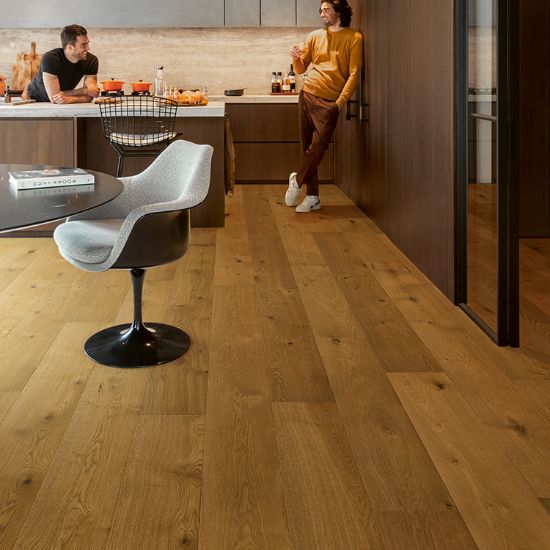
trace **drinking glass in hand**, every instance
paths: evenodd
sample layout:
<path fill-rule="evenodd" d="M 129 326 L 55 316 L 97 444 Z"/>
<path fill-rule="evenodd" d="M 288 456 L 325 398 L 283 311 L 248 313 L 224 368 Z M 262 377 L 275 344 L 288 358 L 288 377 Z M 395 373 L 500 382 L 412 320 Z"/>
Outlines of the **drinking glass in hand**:
<path fill-rule="evenodd" d="M 300 58 L 303 53 L 305 45 L 304 43 L 300 43 L 298 44 L 293 44 L 291 51 L 291 57 L 296 60 Z"/>

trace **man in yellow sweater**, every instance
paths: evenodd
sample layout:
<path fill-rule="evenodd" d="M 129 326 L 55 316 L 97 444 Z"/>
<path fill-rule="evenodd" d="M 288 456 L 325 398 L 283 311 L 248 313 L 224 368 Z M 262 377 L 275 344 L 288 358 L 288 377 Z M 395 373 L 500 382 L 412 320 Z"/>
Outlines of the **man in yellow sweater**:
<path fill-rule="evenodd" d="M 362 61 L 362 35 L 349 27 L 353 11 L 346 0 L 330 0 L 321 2 L 319 12 L 325 28 L 314 31 L 309 34 L 303 47 L 295 44 L 290 52 L 296 72 L 301 75 L 311 65 L 299 97 L 299 117 L 301 140 L 304 155 L 302 164 L 298 172 L 291 173 L 289 177 L 289 186 L 285 196 L 286 206 L 296 206 L 296 212 L 310 212 L 320 209 L 319 190 L 317 169 L 323 157 L 336 126 L 339 112 L 350 98 L 358 83 Z M 307 188 L 304 200 L 300 204 L 300 196 L 303 184 Z"/>

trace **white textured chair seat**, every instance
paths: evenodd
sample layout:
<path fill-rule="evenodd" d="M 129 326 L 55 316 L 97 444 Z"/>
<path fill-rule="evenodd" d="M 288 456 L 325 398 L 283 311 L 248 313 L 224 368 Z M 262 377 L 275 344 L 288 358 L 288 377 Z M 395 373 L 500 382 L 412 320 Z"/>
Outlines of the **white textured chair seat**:
<path fill-rule="evenodd" d="M 112 251 L 124 220 L 120 219 L 110 219 L 106 220 L 91 220 L 73 221 L 58 226 L 55 231 L 55 240 L 60 252 L 64 258 L 74 264 L 74 260 L 86 264 L 99 264 L 107 260 Z"/>
<path fill-rule="evenodd" d="M 135 224 L 146 215 L 162 212 L 172 212 L 190 209 L 199 204 L 206 198 L 209 189 L 211 160 L 213 149 L 208 145 L 199 145 L 183 140 L 176 140 L 169 145 L 156 159 L 153 163 L 140 174 L 122 179 L 124 186 L 123 192 L 111 202 L 69 218 L 66 223 L 56 227 L 53 236 L 61 254 L 70 263 L 83 270 L 99 272 L 113 267 L 124 249 Z"/>
<path fill-rule="evenodd" d="M 110 140 L 121 145 L 141 147 L 142 146 L 152 145 L 176 138 L 176 132 L 165 132 L 145 134 L 138 134 L 114 132 L 109 135 Z"/>

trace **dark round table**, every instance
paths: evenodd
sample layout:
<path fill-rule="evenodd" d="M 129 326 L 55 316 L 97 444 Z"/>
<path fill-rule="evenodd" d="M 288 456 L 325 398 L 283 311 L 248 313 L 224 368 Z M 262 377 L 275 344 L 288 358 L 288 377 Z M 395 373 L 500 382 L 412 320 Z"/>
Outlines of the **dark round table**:
<path fill-rule="evenodd" d="M 0 164 L 0 232 L 12 230 L 58 220 L 93 208 L 108 202 L 120 194 L 123 189 L 123 183 L 113 176 L 90 170 L 86 170 L 95 176 L 94 184 L 80 186 L 44 188 L 17 191 L 11 188 L 9 182 L 9 171 L 14 171 L 44 169 L 54 167 L 42 165 L 30 165 Z"/>

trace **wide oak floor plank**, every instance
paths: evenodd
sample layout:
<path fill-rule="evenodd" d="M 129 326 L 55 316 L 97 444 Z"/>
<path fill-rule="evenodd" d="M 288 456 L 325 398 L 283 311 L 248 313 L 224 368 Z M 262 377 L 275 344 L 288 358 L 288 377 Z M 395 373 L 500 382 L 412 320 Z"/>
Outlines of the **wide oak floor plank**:
<path fill-rule="evenodd" d="M 292 548 L 298 550 L 334 550 L 379 549 L 383 547 L 373 513 L 336 406 L 332 403 L 276 403 L 274 407 L 274 414 Z"/>
<path fill-rule="evenodd" d="M 294 266 L 294 270 L 330 383 L 368 494 L 375 510 L 447 510 L 455 506 L 389 382 L 373 345 L 344 295 L 330 268 Z"/>
<path fill-rule="evenodd" d="M 270 371 L 272 401 L 333 401 L 331 389 L 316 346 L 288 259 L 286 255 L 271 207 L 261 188 L 247 187 L 243 194 L 247 219 L 260 221 L 249 224 L 250 249 L 259 313 L 259 321 L 262 332 L 265 349 L 266 366 Z"/>
<path fill-rule="evenodd" d="M 4 392 L 0 392 L 0 425 L 4 418 L 8 413 L 20 395 L 20 391 L 6 391 Z"/>
<path fill-rule="evenodd" d="M 353 305 L 357 317 L 360 321 L 385 370 L 398 372 L 409 371 L 425 372 L 430 371 L 440 371 L 441 367 L 393 303 L 389 296 L 380 286 L 359 254 L 354 250 L 352 242 L 340 234 L 328 233 L 316 234 L 318 245 L 339 281 L 341 287 L 349 303 Z M 401 342 L 400 346 L 395 345 L 396 340 Z"/>
<path fill-rule="evenodd" d="M 263 357 L 263 345 L 259 328 L 255 288 L 248 286 L 226 287 L 220 286 L 214 289 L 214 304 L 208 392 L 210 397 L 207 404 L 203 483 L 201 509 L 200 550 L 269 549 L 286 550 L 290 548 L 278 460 L 268 375 Z"/>
<path fill-rule="evenodd" d="M 210 335 L 212 316 L 212 300 L 215 252 L 215 231 L 197 231 L 197 236 L 185 257 L 174 264 L 171 278 L 166 281 L 150 281 L 147 288 L 149 298 L 152 303 L 146 308 L 147 319 L 176 326 L 188 333 L 191 339 L 191 345 L 186 354 L 174 361 L 151 370 L 142 410 L 144 414 L 169 414 L 200 415 L 205 414 L 206 408 Z"/>
<path fill-rule="evenodd" d="M 507 456 L 510 462 L 515 465 L 521 476 L 529 485 L 537 496 L 544 497 L 550 494 L 550 426 L 547 419 L 530 400 L 523 395 L 515 382 L 492 382 L 485 380 L 472 381 L 464 377 L 459 377 L 455 374 L 452 379 L 454 387 L 458 390 L 470 408 L 475 411 L 477 416 L 483 419 L 483 426 L 491 434 L 498 445 Z"/>
<path fill-rule="evenodd" d="M 515 381 L 515 386 L 520 390 L 524 398 L 528 399 L 531 405 L 541 414 L 545 417 L 548 423 L 550 423 L 550 380 L 538 380 L 536 381 L 530 380 Z"/>
<path fill-rule="evenodd" d="M 376 511 L 374 515 L 382 535 L 383 545 L 386 550 L 478 550 L 478 546 L 466 527 L 460 513 L 456 511 L 432 512 L 394 512 Z"/>
<path fill-rule="evenodd" d="M 203 457 L 204 418 L 200 416 L 165 415 L 161 416 L 146 416 L 139 419 L 123 479 L 109 538 L 105 548 L 109 550 L 156 550 L 161 548 L 165 550 L 184 548 L 196 549 L 198 545 L 199 514 Z"/>
<path fill-rule="evenodd" d="M 11 267 L 2 267 L 0 270 L 0 293 L 19 275 L 25 270 L 21 267 L 19 268 Z"/>
<path fill-rule="evenodd" d="M 12 548 L 40 488 L 74 412 L 94 364 L 82 354 L 81 340 L 94 326 L 89 324 L 69 324 L 64 327 L 14 404 L 0 425 L 0 440 L 2 448 L 0 455 L 0 548 Z"/>
<path fill-rule="evenodd" d="M 219 284 L 231 285 L 246 284 L 253 284 L 254 280 L 251 265 L 251 258 L 249 242 L 248 227 L 243 201 L 242 186 L 236 186 L 234 194 L 227 199 L 226 208 L 226 225 L 223 231 L 217 231 L 215 269 L 215 281 Z"/>
<path fill-rule="evenodd" d="M 477 422 L 477 417 L 454 387 L 449 377 L 441 373 L 389 373 L 390 378 L 417 430 L 451 493 L 468 527 L 481 550 L 501 550 L 530 548 L 541 550 L 550 548 L 550 524 L 545 511 L 530 488 L 524 481 L 505 453 L 498 447 L 484 427 Z"/>
<path fill-rule="evenodd" d="M 27 270 L 16 278 L 0 295 L 0 310 L 2 314 L 0 321 L 0 333 L 9 334 L 11 345 L 0 348 L 0 390 L 18 390 L 23 388 L 52 344 L 65 322 L 71 319 L 77 302 L 86 286 L 87 274 L 74 268 L 68 268 L 67 262 L 63 260 L 47 240 L 43 248 L 37 248 L 33 261 Z M 18 365 L 17 369 L 11 368 L 14 363 Z"/>
<path fill-rule="evenodd" d="M 10 269 L 17 268 L 27 269 L 36 259 L 50 254 L 50 252 L 56 250 L 55 244 L 50 239 L 34 238 L 27 238 L 23 239 L 17 238 L 0 238 L 0 268 L 6 268 Z"/>
<path fill-rule="evenodd" d="M 147 373 L 142 370 L 132 372 L 118 369 L 107 369 L 97 365 L 87 383 L 85 389 L 20 534 L 15 548 L 22 549 L 30 548 L 48 550 L 55 548 L 76 549 L 87 548 L 99 550 L 105 548 L 135 428 L 138 421 L 144 389 L 147 382 Z"/>

